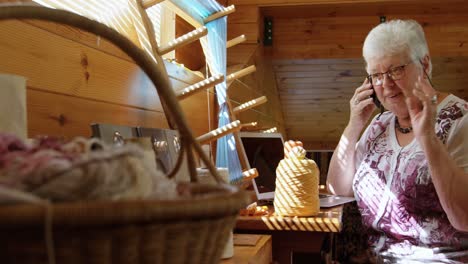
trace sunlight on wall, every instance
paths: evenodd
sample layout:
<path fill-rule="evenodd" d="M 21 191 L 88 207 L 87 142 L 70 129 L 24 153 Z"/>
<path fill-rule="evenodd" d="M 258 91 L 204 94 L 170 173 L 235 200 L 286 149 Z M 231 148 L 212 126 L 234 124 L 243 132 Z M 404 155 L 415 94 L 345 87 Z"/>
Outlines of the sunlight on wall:
<path fill-rule="evenodd" d="M 76 13 L 85 17 L 96 20 L 116 30 L 120 33 L 130 38 L 134 31 L 132 22 L 128 17 L 128 0 L 115 0 L 111 1 L 103 0 L 95 0 L 91 2 L 86 0 L 33 0 L 35 3 L 49 7 L 61 9 Z"/>
<path fill-rule="evenodd" d="M 66 10 L 100 22 L 114 29 L 131 40 L 137 45 L 142 48 L 150 54 L 152 54 L 151 46 L 146 32 L 142 23 L 142 19 L 139 13 L 136 0 L 115 0 L 111 1 L 105 0 L 93 0 L 92 2 L 87 0 L 33 0 L 34 2 L 47 7 Z M 147 9 L 146 11 L 152 23 L 155 34 L 155 39 L 160 47 L 161 41 L 166 42 L 175 38 L 175 15 L 169 8 L 165 7 L 161 4 L 157 4 Z M 163 57 L 173 58 L 176 54 L 172 52 Z M 164 32 L 162 32 L 161 28 L 164 28 Z"/>

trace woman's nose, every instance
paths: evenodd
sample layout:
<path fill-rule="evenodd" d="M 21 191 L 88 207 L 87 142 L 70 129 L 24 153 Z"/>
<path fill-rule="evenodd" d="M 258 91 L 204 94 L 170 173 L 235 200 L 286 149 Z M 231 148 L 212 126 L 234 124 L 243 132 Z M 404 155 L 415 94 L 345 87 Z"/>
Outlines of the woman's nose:
<path fill-rule="evenodd" d="M 383 80 L 382 84 L 384 88 L 389 87 L 393 87 L 395 83 L 394 82 L 392 78 L 387 74 L 383 74 Z"/>

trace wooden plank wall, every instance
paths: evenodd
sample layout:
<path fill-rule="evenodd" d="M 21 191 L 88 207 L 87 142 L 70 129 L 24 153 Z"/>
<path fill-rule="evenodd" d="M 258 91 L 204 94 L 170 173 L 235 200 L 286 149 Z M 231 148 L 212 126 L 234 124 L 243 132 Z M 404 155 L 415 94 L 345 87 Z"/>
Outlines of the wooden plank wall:
<path fill-rule="evenodd" d="M 311 149 L 333 149 L 336 140 L 341 134 L 346 125 L 349 114 L 349 106 L 348 102 L 356 87 L 362 82 L 365 75 L 364 64 L 361 59 L 317 59 L 315 60 L 291 60 L 274 62 L 275 72 L 287 130 L 287 134 L 289 138 L 303 141 Z"/>
<path fill-rule="evenodd" d="M 121 125 L 168 128 L 168 124 L 155 88 L 139 67 L 116 47 L 94 35 L 66 26 L 34 21 L 11 21 L 3 21 L 0 30 L 0 72 L 21 75 L 27 78 L 27 97 L 29 136 L 50 135 L 70 137 L 75 136 L 89 136 L 91 131 L 88 125 L 93 122 L 111 123 Z M 205 94 L 199 94 L 180 102 L 195 134 L 200 135 L 208 131 L 207 99 Z M 174 89 L 181 89 L 203 78 L 168 63 L 170 70 L 170 78 Z"/>
<path fill-rule="evenodd" d="M 229 40 L 244 34 L 247 40 L 243 43 L 230 48 L 227 51 L 227 63 L 228 67 L 235 65 L 240 65 L 241 68 L 247 64 L 247 63 L 255 53 L 258 45 L 260 35 L 260 19 L 259 8 L 255 6 L 248 6 L 236 6 L 236 11 L 228 16 L 227 39 Z"/>
<path fill-rule="evenodd" d="M 264 59 L 264 49 L 259 43 L 261 42 L 260 37 L 262 36 L 263 18 L 259 12 L 259 8 L 254 5 L 238 5 L 235 13 L 228 15 L 228 40 L 243 34 L 244 34 L 248 40 L 243 43 L 227 49 L 227 55 L 228 73 L 231 73 L 251 65 L 255 65 L 257 69 L 256 72 L 230 84 L 229 89 L 229 95 L 232 100 L 233 107 L 261 96 L 266 96 L 268 100 L 267 103 L 242 113 L 237 116 L 242 123 L 258 122 L 258 126 L 254 128 L 249 128 L 244 130 L 254 131 L 263 130 L 276 127 L 279 132 L 285 135 L 284 124 L 278 92 L 276 88 L 276 81 L 273 74 L 273 68 L 271 61 Z"/>
<path fill-rule="evenodd" d="M 250 127 L 242 130 L 251 131 L 256 131 L 265 130 L 276 127 L 277 131 L 285 135 L 283 116 L 281 109 L 281 105 L 275 79 L 273 75 L 273 67 L 270 62 L 262 57 L 262 50 L 258 49 L 254 55 L 247 61 L 247 65 L 255 65 L 257 70 L 253 73 L 233 82 L 229 87 L 228 91 L 232 106 L 235 107 L 243 103 L 262 96 L 266 96 L 268 101 L 267 103 L 261 105 L 243 112 L 236 116 L 242 123 L 257 122 L 257 127 Z"/>
<path fill-rule="evenodd" d="M 349 4 L 353 5 L 360 4 L 358 5 L 371 3 L 374 4 L 385 4 L 390 3 L 394 5 L 403 5 L 409 2 L 417 3 L 421 4 L 428 3 L 440 3 L 440 0 L 227 0 L 218 2 L 228 2 L 225 4 L 232 5 L 230 4 L 239 5 L 255 5 L 264 7 L 265 6 L 287 6 L 310 5 L 337 4 Z M 299 14 L 302 11 L 298 10 Z"/>
<path fill-rule="evenodd" d="M 194 71 L 198 71 L 204 68 L 205 64 L 205 59 L 201 45 L 199 40 L 186 45 L 181 47 L 177 49 L 175 53 L 175 57 L 178 62 L 183 62 L 186 67 Z M 195 28 L 190 24 L 186 21 L 180 17 L 176 15 L 176 38 L 181 36 L 194 30 Z"/>
<path fill-rule="evenodd" d="M 468 68 L 468 7 L 467 1 L 449 0 L 442 3 L 435 1 L 353 1 L 297 1 L 243 0 L 229 0 L 228 4 L 236 4 L 236 9 L 242 10 L 259 8 L 260 16 L 273 16 L 273 47 L 263 47 L 263 59 L 272 61 L 276 83 L 281 100 L 287 137 L 304 141 L 308 149 L 330 149 L 334 148 L 344 127 L 347 123 L 349 114 L 349 100 L 355 89 L 364 80 L 365 72 L 362 57 L 362 44 L 369 30 L 380 22 L 380 16 L 386 16 L 387 20 L 396 18 L 413 19 L 422 24 L 425 30 L 434 64 L 433 81 L 438 89 L 450 92 L 463 98 L 468 98 L 468 72 L 463 69 Z M 257 20 L 262 24 L 262 19 Z"/>
<path fill-rule="evenodd" d="M 317 59 L 301 61 L 277 62 L 274 64 L 278 86 L 288 137 L 315 143 L 308 143 L 312 149 L 333 149 L 334 145 L 348 122 L 349 112 L 349 100 L 352 96 L 356 87 L 360 86 L 366 73 L 364 69 L 364 63 L 362 59 Z M 433 83 L 438 90 L 454 94 L 468 101 L 468 82 L 466 78 L 467 74 L 465 70 L 468 65 L 468 57 L 438 57 L 433 59 Z"/>
<path fill-rule="evenodd" d="M 348 102 L 354 91 L 363 81 L 366 74 L 361 56 L 362 43 L 369 29 L 378 23 L 378 16 L 340 16 L 290 19 L 286 18 L 275 19 L 273 56 L 274 56 L 275 73 L 280 95 L 288 137 L 304 140 L 311 149 L 333 149 L 347 123 L 349 115 L 349 107 Z M 424 26 L 434 64 L 433 81 L 439 90 L 449 92 L 465 99 L 468 99 L 467 82 L 468 73 L 464 70 L 468 67 L 468 49 L 465 43 L 468 39 L 468 17 L 464 15 L 433 14 L 429 15 L 419 14 L 387 15 L 388 20 L 396 17 L 415 19 Z"/>
<path fill-rule="evenodd" d="M 379 16 L 351 16 L 329 17 L 299 18 L 295 19 L 285 18 L 274 19 L 274 38 L 273 53 L 275 59 L 293 59 L 358 58 L 362 58 L 362 44 L 369 30 L 379 24 Z M 421 14 L 407 15 L 387 15 L 387 19 L 414 19 L 423 25 L 428 41 L 430 52 L 433 57 L 452 56 L 468 56 L 467 45 L 467 32 L 468 17 L 464 14 L 455 15 L 451 14 L 425 15 Z"/>

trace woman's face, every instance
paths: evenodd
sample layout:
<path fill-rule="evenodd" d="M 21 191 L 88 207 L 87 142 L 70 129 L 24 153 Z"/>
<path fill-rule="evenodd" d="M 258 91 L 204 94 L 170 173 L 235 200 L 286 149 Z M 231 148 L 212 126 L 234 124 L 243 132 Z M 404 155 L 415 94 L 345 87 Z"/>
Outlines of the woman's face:
<path fill-rule="evenodd" d="M 407 96 L 414 96 L 412 92 L 421 70 L 421 68 L 418 61 L 413 61 L 406 56 L 387 56 L 376 59 L 372 59 L 367 62 L 368 68 L 368 73 L 377 77 L 376 73 L 388 73 L 380 76 L 382 81 L 377 81 L 377 78 L 373 78 L 374 88 L 376 95 L 385 108 L 399 116 L 403 116 L 408 115 L 408 112 L 405 100 Z M 389 75 L 393 76 L 393 80 Z"/>

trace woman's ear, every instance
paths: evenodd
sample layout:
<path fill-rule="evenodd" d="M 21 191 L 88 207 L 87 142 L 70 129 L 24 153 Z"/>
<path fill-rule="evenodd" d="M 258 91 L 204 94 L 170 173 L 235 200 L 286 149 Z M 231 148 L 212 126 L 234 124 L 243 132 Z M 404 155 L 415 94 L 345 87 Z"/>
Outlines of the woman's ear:
<path fill-rule="evenodd" d="M 427 53 L 420 61 L 421 65 L 422 65 L 422 69 L 424 73 L 423 75 L 425 79 L 427 79 L 432 87 L 434 87 L 434 86 L 431 80 L 432 65 L 431 62 L 430 57 Z"/>
<path fill-rule="evenodd" d="M 425 76 L 430 76 L 431 69 L 430 68 L 430 57 L 427 53 L 423 58 L 420 59 L 420 62 L 423 68 L 424 73 L 425 71 Z"/>

